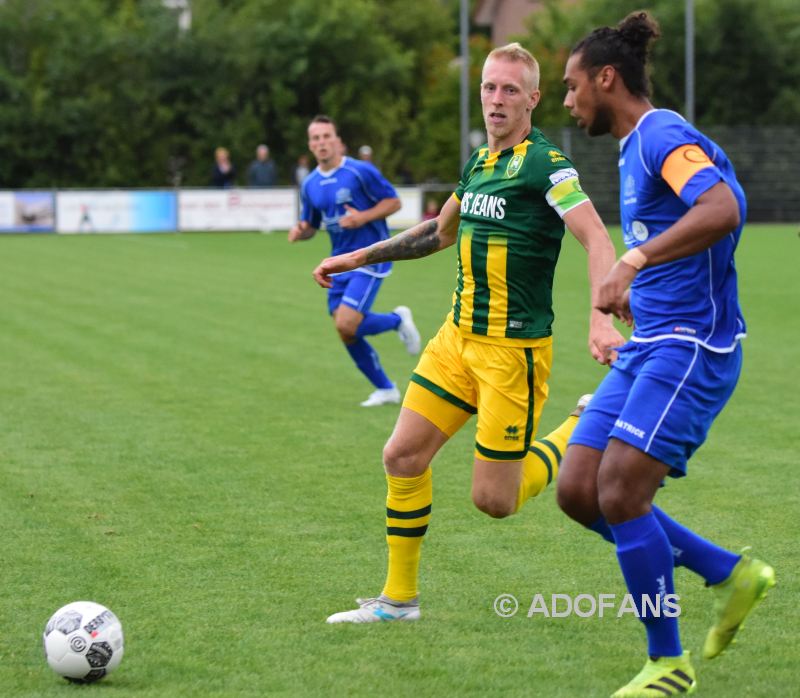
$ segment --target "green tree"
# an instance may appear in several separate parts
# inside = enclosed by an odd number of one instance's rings
[[[73,187],[207,185],[215,146],[228,146],[242,174],[260,141],[269,144],[286,183],[297,156],[306,150],[306,124],[318,112],[328,113],[339,122],[343,138],[352,149],[369,142],[381,167],[393,179],[408,172],[415,180],[455,181],[459,170],[458,0],[192,0],[192,28],[181,33],[175,15],[158,0],[4,0],[0,8],[0,187]],[[800,115],[800,8],[796,0],[697,0],[697,121],[702,125],[763,124],[797,125]],[[587,0],[573,3],[545,0],[522,40],[541,60],[543,101],[533,119],[541,127],[571,125],[563,106],[562,70],[571,45],[594,26],[614,23],[639,6],[639,0]],[[676,0],[652,0],[649,4],[666,37],[656,44],[654,55],[654,100],[659,105],[683,111],[683,3]],[[482,61],[490,46],[485,36],[476,33],[470,41],[471,126],[482,130],[478,91]]]
[[[793,0],[695,0],[695,83],[696,121],[700,126],[757,124],[772,125],[794,125],[800,121],[800,95],[796,89],[800,76],[800,6]],[[614,26],[628,13],[642,8],[641,0],[588,0],[568,5],[558,0],[545,0],[541,9],[530,18],[528,33],[521,39],[538,57],[542,66],[542,91],[545,98],[535,114],[545,126],[569,125],[571,121],[560,103],[564,93],[562,84],[563,68],[571,46],[597,26]],[[653,101],[659,106],[683,112],[685,95],[685,64],[684,3],[677,0],[651,0],[646,7],[660,23],[663,37],[655,43],[652,58]]]

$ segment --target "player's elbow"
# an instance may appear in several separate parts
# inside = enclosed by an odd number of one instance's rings
[[[724,229],[726,233],[730,232],[738,228],[741,222],[741,217],[738,205],[734,200],[734,205],[729,205],[725,207],[725,210],[722,216],[723,220],[721,222],[720,227]]]
[[[709,206],[707,217],[710,226],[719,238],[723,237],[738,228],[742,222],[742,218],[739,203],[730,187],[721,181],[698,199],[698,203]]]
[[[721,204],[715,207],[713,214],[708,219],[708,227],[710,234],[710,238],[709,243],[714,244],[724,238],[738,228],[741,222],[741,218],[738,206],[734,201],[733,205],[725,204]]]
[[[402,205],[399,198],[394,198],[387,201],[389,202],[387,215],[393,214],[400,210]]]
[[[457,240],[458,226],[458,221],[443,221],[441,216],[436,219],[438,236],[440,240],[440,249],[444,249],[454,244]]]

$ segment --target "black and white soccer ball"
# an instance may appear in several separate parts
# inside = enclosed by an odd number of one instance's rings
[[[103,605],[88,601],[75,601],[57,610],[48,621],[43,634],[44,651],[48,663],[55,672],[69,681],[77,683],[91,683],[104,677],[120,664],[124,651],[124,644],[122,626],[115,614]]]

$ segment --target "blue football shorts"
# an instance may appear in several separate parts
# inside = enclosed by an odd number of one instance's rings
[[[582,415],[569,442],[603,451],[612,437],[630,444],[670,467],[670,477],[680,477],[686,474],[687,461],[705,440],[711,424],[730,398],[740,375],[743,352],[739,343],[731,353],[712,352],[693,342],[674,340],[664,340],[651,343],[628,342],[618,350],[619,355]]]
[[[328,290],[328,310],[331,315],[341,304],[346,305],[363,314],[368,313],[383,282],[383,278],[374,276],[361,272],[346,272],[332,277],[333,286]]]

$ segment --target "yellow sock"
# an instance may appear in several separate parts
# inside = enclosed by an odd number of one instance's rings
[[[422,541],[430,520],[432,497],[432,484],[431,471],[429,467],[422,475],[410,478],[404,478],[387,475],[388,492],[387,497],[387,519],[388,570],[383,595],[393,600],[402,602],[410,600],[417,596],[418,572]]]
[[[515,511],[518,511],[527,500],[538,495],[557,477],[558,469],[569,439],[578,421],[578,417],[572,415],[556,429],[546,436],[531,443],[527,454],[523,461],[522,481],[518,493]]]

